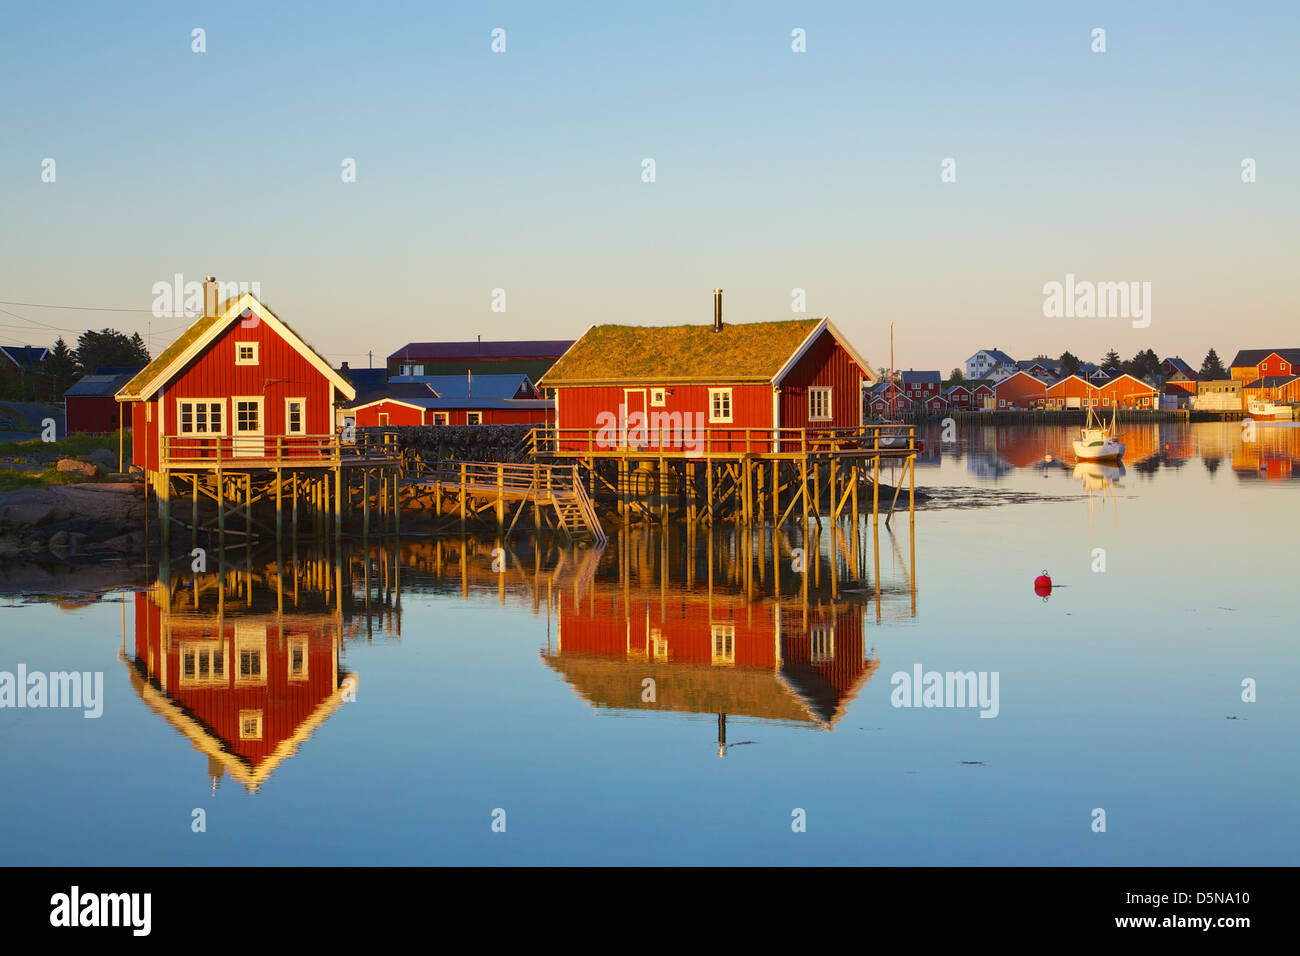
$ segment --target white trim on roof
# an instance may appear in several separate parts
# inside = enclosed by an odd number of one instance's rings
[[[771,379],[771,385],[778,386],[783,379],[798,363],[823,331],[829,331],[838,343],[864,372],[872,382],[879,382],[878,375],[827,317],[823,317],[809,333],[792,355]]]
[[[418,405],[410,401],[398,398],[390,397],[381,397],[360,405],[351,406],[346,409],[349,412],[355,412],[381,404],[394,404],[421,411],[426,410],[426,406]]]
[[[355,387],[329,364],[250,293],[245,292],[228,305],[222,316],[170,363],[139,389],[136,397],[122,398],[122,389],[117,393],[118,401],[149,401],[156,392],[165,387],[191,361],[202,353],[247,308],[301,355],[334,386],[347,401],[356,397]]]

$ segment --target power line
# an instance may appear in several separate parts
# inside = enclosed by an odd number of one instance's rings
[[[0,304],[27,307],[35,307],[64,310],[144,313],[152,314],[153,309],[137,309],[113,307],[80,306],[24,302],[7,300],[0,300]]]

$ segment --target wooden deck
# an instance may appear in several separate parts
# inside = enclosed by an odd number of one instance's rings
[[[466,519],[494,515],[496,525],[509,534],[527,507],[532,506],[534,522],[539,528],[553,521],[555,529],[571,538],[588,537],[603,545],[607,538],[581,480],[576,464],[522,464],[491,462],[442,462],[431,464],[417,461],[409,464],[401,484],[415,495],[432,494],[435,513],[441,516],[447,506],[458,511],[462,525]],[[505,515],[513,507],[514,513],[507,528]]]
[[[601,459],[727,460],[752,459],[796,461],[813,458],[907,458],[918,450],[914,426],[907,424],[872,425],[831,428],[733,428],[712,426],[693,436],[668,426],[623,429],[622,433],[593,428],[562,428],[547,424],[532,429],[527,440],[530,454],[536,458]]]

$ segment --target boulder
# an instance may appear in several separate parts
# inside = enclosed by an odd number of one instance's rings
[[[71,459],[60,459],[57,463],[56,468],[59,472],[89,478],[96,478],[101,476],[103,471],[96,463]]]
[[[99,449],[91,453],[82,457],[82,461],[95,464],[105,473],[116,472],[118,467],[118,456],[112,452],[106,449]]]

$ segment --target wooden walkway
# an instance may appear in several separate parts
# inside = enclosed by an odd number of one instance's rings
[[[428,463],[417,460],[409,464],[401,484],[414,496],[433,495],[435,515],[458,514],[462,525],[470,518],[492,522],[508,535],[527,508],[531,507],[536,528],[550,527],[571,538],[588,537],[600,544],[605,544],[606,536],[575,464],[522,464],[491,462],[446,462]],[[507,513],[513,509],[513,514],[507,526]]]

